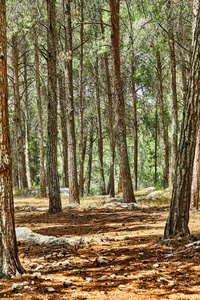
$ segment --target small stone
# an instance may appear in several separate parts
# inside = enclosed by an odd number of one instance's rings
[[[123,289],[126,288],[126,285],[119,285],[118,287],[119,289]]]
[[[158,268],[159,266],[159,264],[155,264],[154,263],[153,268]]]
[[[77,288],[77,287],[73,285],[74,286],[71,286],[72,291],[73,290],[76,290]]]
[[[35,279],[40,279],[42,276],[40,272],[36,272],[32,274],[32,277]]]
[[[110,275],[110,278],[116,278],[116,276],[117,275],[114,274]]]
[[[55,292],[55,289],[51,287],[48,287],[47,290],[49,292]]]
[[[22,290],[20,289],[22,289],[24,285],[22,284],[17,283],[13,283],[12,286],[12,291]]]

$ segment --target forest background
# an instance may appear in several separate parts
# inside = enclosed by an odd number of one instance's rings
[[[187,78],[190,62],[192,31],[192,1],[134,1],[125,0],[120,3],[120,46],[121,74],[125,107],[126,134],[130,168],[136,190],[144,187],[153,185],[160,188],[172,186],[178,145],[178,138],[187,87]],[[84,184],[80,194],[104,194],[110,191],[111,156],[119,130],[115,125],[116,106],[114,97],[112,65],[110,11],[108,1],[71,1],[72,43],[72,54],[65,52],[66,35],[63,1],[56,1],[56,16],[57,92],[58,104],[57,108],[58,120],[58,169],[60,185],[68,187],[67,173],[68,174],[66,123],[65,90],[64,75],[67,56],[73,55],[73,82],[77,169],[79,176],[79,189]],[[47,24],[46,1],[7,1],[8,68],[9,86],[9,110],[13,168],[13,182],[16,190],[41,186],[41,160],[46,170],[48,95],[47,79],[48,65]],[[120,177],[118,165],[118,157],[115,152],[114,172],[115,188],[120,190]],[[111,123],[114,131],[111,144]]]

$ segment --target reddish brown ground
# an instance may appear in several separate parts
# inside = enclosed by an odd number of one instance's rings
[[[75,236],[114,237],[118,241],[107,241],[100,244],[93,243],[76,246],[42,246],[26,243],[18,243],[21,262],[26,269],[38,270],[42,275],[28,274],[8,280],[0,279],[0,299],[41,299],[103,299],[137,299],[141,300],[152,299],[200,299],[200,247],[186,247],[190,240],[179,239],[166,244],[162,243],[164,228],[169,209],[165,207],[155,207],[150,210],[146,208],[142,210],[128,210],[120,208],[105,208],[98,206],[97,208],[88,210],[80,209],[66,210],[56,215],[50,215],[43,211],[30,212],[22,211],[16,211],[16,226],[26,226],[35,232],[43,234],[68,237]],[[192,234],[196,237],[200,229],[199,212],[192,212],[190,226]],[[20,291],[12,291],[12,283],[25,283]],[[72,282],[71,284],[63,283],[63,280]],[[55,289],[51,292],[48,288]]]

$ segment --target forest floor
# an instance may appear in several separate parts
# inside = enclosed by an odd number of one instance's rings
[[[72,237],[89,236],[102,238],[102,242],[98,243],[94,242],[77,245],[64,245],[50,246],[18,241],[19,257],[25,269],[32,270],[33,274],[25,274],[6,280],[0,279],[0,299],[24,299],[29,300],[56,299],[111,299],[115,300],[134,299],[144,300],[151,299],[200,299],[200,245],[197,240],[200,233],[200,218],[199,211],[191,212],[190,221],[191,237],[184,239],[179,237],[175,240],[163,242],[163,233],[169,209],[169,200],[164,202],[160,201],[150,203],[142,202],[138,203],[144,208],[138,210],[112,206],[101,205],[106,197],[90,198],[84,198],[81,202],[81,207],[73,209],[65,208],[62,213],[50,216],[46,210],[28,211],[27,207],[43,207],[48,208],[48,199],[17,197],[15,201],[15,217],[16,227],[27,227],[37,233],[59,237]],[[67,200],[63,199],[63,206],[67,204]],[[89,204],[94,205],[89,208]]]

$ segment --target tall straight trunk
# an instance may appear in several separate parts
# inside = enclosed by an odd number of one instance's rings
[[[166,225],[164,235],[165,239],[179,234],[186,235],[190,233],[188,225],[189,219],[189,214],[191,191],[191,187],[193,167],[197,134],[198,128],[197,124],[199,123],[199,114],[200,76],[199,70],[200,66],[200,61],[199,57],[200,49],[200,10],[198,10],[195,32],[193,36],[193,48],[192,46],[193,53],[191,59],[191,72],[190,72],[188,88],[187,99],[184,111],[179,145],[177,162],[171,201],[170,211]]]
[[[178,108],[177,99],[176,78],[176,64],[175,49],[175,45],[173,37],[172,39],[169,40],[170,60],[171,80],[171,88],[172,108],[172,131],[171,152],[171,162],[170,183],[171,188],[173,185],[174,180],[176,163],[177,159],[178,136]],[[174,38],[173,32],[171,34]]]
[[[170,65],[171,89],[171,94],[172,116],[172,128],[171,149],[171,159],[170,180],[170,188],[171,186],[172,188],[174,179],[176,163],[177,159],[178,134],[178,108],[177,99],[176,78],[176,60],[175,49],[174,34],[173,13],[172,9],[171,0],[166,1],[166,14],[168,22],[169,42]]]
[[[111,44],[112,48],[113,68],[114,88],[116,107],[116,124],[117,132],[116,132],[118,147],[118,153],[120,173],[122,177],[123,198],[125,202],[136,202],[133,190],[132,182],[129,163],[128,156],[128,152],[126,138],[125,112],[124,102],[120,70],[120,63],[119,40],[119,12],[120,0],[109,0],[110,9],[111,17]]]
[[[17,274],[18,272],[22,274],[25,271],[21,265],[19,260],[16,239],[14,217],[13,190],[12,192],[12,169],[10,147],[10,143],[8,113],[8,95],[7,72],[7,51],[6,28],[6,11],[5,0],[0,0],[0,47],[1,51],[0,60],[0,150],[0,200],[0,240],[0,278],[4,277],[9,278]]]
[[[83,77],[82,79],[83,71],[83,26],[84,19],[83,10],[83,0],[81,0],[81,19],[80,38],[80,45],[81,43],[80,50],[80,60],[79,79],[79,110],[80,116],[79,114],[80,124],[80,168],[79,185],[80,193],[80,197],[83,197],[84,189],[84,151],[83,146],[84,148],[83,133]]]
[[[26,172],[28,187],[30,189],[32,189],[31,177],[30,170],[30,162],[29,155],[30,157],[29,144],[29,123],[28,104],[28,93],[27,74],[27,61],[26,52],[25,52],[23,57],[24,61],[24,90],[25,114],[25,145],[26,147],[25,152],[26,168]]]
[[[39,64],[39,60],[38,41],[38,37],[36,27],[35,29],[35,65],[36,79],[37,99],[38,119],[39,123],[38,130],[39,141],[40,151],[40,189],[41,195],[42,197],[46,197],[46,179],[45,174],[44,159],[44,155],[43,136],[43,129],[42,110],[42,104],[40,88],[40,81]]]
[[[110,144],[110,168],[109,185],[109,189],[110,197],[115,197],[115,193],[114,174],[114,138],[113,119],[113,103],[111,87],[110,76],[109,69],[108,56],[106,51],[104,54],[105,65],[106,73],[107,91],[109,107],[109,124]],[[103,38],[104,38],[104,28],[101,14],[101,30]]]
[[[134,125],[134,189],[137,190],[138,178],[138,132],[137,115],[137,98],[135,84],[135,67],[134,58],[132,58],[131,66],[132,76],[132,84],[133,102],[133,107]]]
[[[98,156],[99,160],[100,176],[99,186],[100,188],[100,195],[104,195],[106,194],[105,183],[104,175],[103,160],[103,146],[102,131],[101,112],[100,102],[99,87],[99,83],[98,64],[98,57],[96,57],[95,69],[96,83],[96,94],[97,112],[97,121],[98,139]]]
[[[67,102],[67,109],[68,131],[68,156],[69,178],[69,203],[79,203],[79,191],[77,177],[76,152],[75,128],[74,115],[73,91],[73,86],[72,63],[72,40],[71,17],[71,0],[63,0],[65,20],[65,83]]]
[[[64,81],[64,75],[61,71],[58,77],[59,89],[59,99],[60,109],[61,129],[62,151],[62,187],[69,187],[68,165],[68,147],[67,128],[67,110],[66,99]]]
[[[196,145],[195,150],[194,164],[193,171],[192,179],[191,192],[191,207],[198,209],[199,195],[199,187],[200,167],[200,127],[198,123],[198,129]],[[200,1],[198,0],[194,0],[193,3],[193,15],[192,28],[193,42],[194,40],[195,28],[197,25],[197,17],[198,11],[200,7]]]
[[[19,189],[26,189],[28,186],[26,176],[26,168],[24,151],[23,144],[22,128],[21,123],[21,111],[20,104],[19,83],[19,50],[18,39],[17,35],[14,34],[12,37],[12,60],[13,68],[14,90],[15,112],[16,139],[18,157],[17,155],[17,158],[18,171]]]
[[[58,173],[57,158],[57,85],[56,62],[56,38],[55,15],[55,0],[47,0],[47,40],[48,56],[47,60],[48,76],[48,118],[47,133],[48,137],[47,144],[47,174],[49,193],[49,213],[54,214],[62,211],[62,207],[60,195],[60,190]]]
[[[195,150],[194,164],[192,177],[191,194],[191,207],[194,208],[198,209],[199,195],[199,188],[200,170],[200,128],[198,125],[198,129],[197,140]]]
[[[158,74],[159,90],[159,94],[160,114],[160,122],[161,130],[162,142],[162,146],[163,166],[163,182],[164,188],[167,188],[168,186],[169,168],[169,164],[168,151],[166,126],[165,122],[164,111],[163,95],[162,76],[162,71],[161,62],[160,53],[161,52],[157,51],[157,70]]]
[[[157,182],[157,151],[158,145],[157,147],[158,135],[158,112],[157,105],[158,107],[157,103],[158,101],[156,98],[156,107],[155,122],[155,168],[154,166],[155,170],[155,179],[154,181],[156,186]]]
[[[92,154],[93,150],[94,136],[93,138],[94,132],[94,124],[93,119],[92,117],[90,126],[89,143],[89,148],[88,157],[89,155],[88,161],[87,178],[86,195],[89,195],[90,193],[91,174],[92,166]]]

